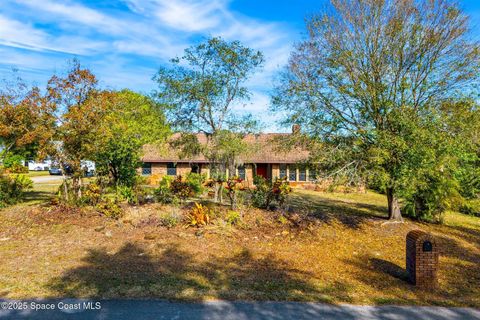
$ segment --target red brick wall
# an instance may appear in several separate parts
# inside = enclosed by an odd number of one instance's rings
[[[416,285],[423,288],[433,288],[437,286],[438,277],[437,279],[438,267],[439,251],[435,240],[433,236],[420,230],[415,230],[407,233],[406,244],[406,268],[411,282]],[[429,241],[432,245],[432,251],[428,252],[423,252],[423,243]]]

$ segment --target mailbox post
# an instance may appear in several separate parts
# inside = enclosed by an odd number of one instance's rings
[[[435,288],[437,285],[437,279],[438,261],[439,257],[437,244],[433,236],[420,230],[413,230],[408,233],[406,239],[406,267],[409,277],[410,282],[421,288]]]

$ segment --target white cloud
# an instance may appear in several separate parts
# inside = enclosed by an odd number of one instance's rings
[[[132,11],[145,16],[158,18],[161,24],[170,28],[187,32],[197,32],[211,29],[218,26],[222,19],[222,11],[224,11],[228,2],[221,0],[178,0],[174,1],[164,0],[124,0]]]
[[[166,25],[172,28],[188,32],[195,32],[207,30],[218,27],[221,22],[221,18],[220,14],[223,7],[223,3],[216,1],[170,1],[159,1],[159,6],[155,11],[155,15]]]
[[[85,38],[73,36],[66,37],[62,36],[58,37],[54,37],[46,32],[29,24],[12,19],[0,14],[0,44],[6,46],[38,51],[55,51],[80,55],[93,52],[97,50],[101,50],[106,44],[96,41],[85,41]]]
[[[253,93],[252,100],[243,110],[266,112],[269,102],[268,96],[264,92],[271,88],[273,75],[287,61],[291,47],[292,32],[285,25],[275,22],[270,22],[245,16],[230,9],[230,0],[121,0],[130,7],[128,12],[114,9],[102,10],[87,6],[79,0],[3,0],[0,10],[0,44],[9,48],[10,61],[4,56],[0,58],[0,65],[16,62],[17,66],[50,73],[55,64],[64,65],[66,59],[76,55],[81,55],[80,59],[94,67],[93,71],[108,85],[119,87],[123,86],[137,89],[144,86],[153,87],[151,80],[152,72],[168,59],[182,54],[183,49],[191,45],[202,36],[220,36],[228,40],[238,40],[250,47],[263,52],[266,59],[265,68],[250,79],[249,86]],[[12,50],[22,50],[18,59],[13,59]],[[41,54],[48,55],[48,59],[42,58]],[[61,51],[64,55],[56,55]],[[128,55],[128,59],[121,58]]]
[[[16,0],[17,3],[28,7],[37,10],[51,14],[52,16],[59,17],[66,20],[101,29],[102,30],[116,33],[122,31],[116,19],[92,9],[74,2],[68,1],[63,4],[57,1],[47,0],[37,1],[39,0]]]

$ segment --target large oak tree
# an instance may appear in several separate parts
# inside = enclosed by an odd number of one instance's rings
[[[474,93],[478,82],[480,52],[478,44],[469,38],[467,17],[463,14],[456,2],[445,0],[332,0],[327,9],[309,19],[307,26],[308,36],[294,50],[273,99],[274,109],[283,111],[287,114],[286,123],[303,123],[303,130],[309,135],[318,139],[323,150],[315,150],[329,161],[330,170],[363,170],[365,175],[380,177],[388,199],[389,219],[401,220],[399,198],[411,185],[412,178],[424,173],[422,167],[441,173],[446,167],[435,163],[449,159],[443,146],[451,140],[438,138],[444,127],[441,109],[443,102]]]

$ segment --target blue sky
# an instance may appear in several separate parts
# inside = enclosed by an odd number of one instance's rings
[[[221,36],[229,40],[239,40],[250,47],[263,51],[266,57],[266,64],[263,70],[252,78],[249,85],[253,93],[252,99],[246,106],[237,106],[243,110],[254,111],[262,118],[271,119],[268,111],[269,93],[278,70],[286,63],[293,44],[302,38],[304,27],[304,17],[317,11],[323,6],[325,0],[129,0],[2,0],[0,7],[0,78],[7,77],[12,68],[17,68],[24,79],[42,86],[51,75],[65,70],[67,60],[76,57],[100,78],[102,86],[116,89],[127,88],[148,93],[156,86],[151,79],[160,65],[166,63],[169,59],[182,53],[183,49],[197,42],[205,36]],[[480,32],[480,0],[460,0],[461,5],[471,15],[475,36]]]

